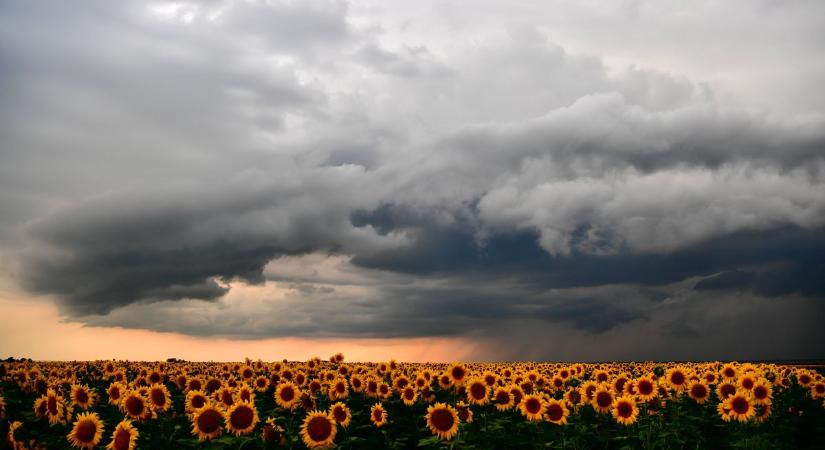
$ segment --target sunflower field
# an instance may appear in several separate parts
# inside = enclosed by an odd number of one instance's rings
[[[763,448],[825,448],[825,380],[821,367],[727,362],[679,363],[431,363],[346,363],[340,352],[323,362],[319,357],[303,362],[246,361],[237,363],[92,361],[86,362],[0,362],[0,448],[21,449],[238,449],[311,448],[368,449],[505,449],[558,448],[580,449]]]

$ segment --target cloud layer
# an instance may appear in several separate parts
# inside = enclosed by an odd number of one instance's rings
[[[649,33],[663,33],[658,45],[631,35],[626,46],[642,55],[635,61],[596,32],[587,39],[551,18],[554,11],[590,27],[610,15],[629,24],[647,17],[679,21],[652,2],[614,11],[583,3],[531,5],[508,12],[506,21],[495,24],[496,4],[479,4],[486,17],[461,18],[454,10],[338,1],[281,2],[117,3],[88,1],[72,7],[31,2],[7,3],[0,18],[0,208],[0,251],[14,263],[16,280],[30,292],[52,296],[67,318],[89,324],[249,339],[287,336],[356,338],[462,336],[486,343],[492,358],[615,358],[676,357],[821,357],[821,350],[807,343],[825,336],[809,318],[822,315],[825,287],[816,275],[825,269],[825,101],[813,81],[823,68],[810,60],[818,48],[806,41],[795,54],[785,50],[823,29],[810,18],[821,5],[801,2],[786,12],[773,31],[785,37],[764,49],[765,58],[799,64],[781,79],[788,94],[807,86],[812,94],[776,100],[763,77],[732,71],[736,64],[755,64],[750,43],[706,37],[702,31],[717,30],[716,7],[695,4],[670,35],[650,24]],[[689,30],[702,42],[725,49],[740,61],[707,60],[680,37]],[[771,13],[767,5],[742,5],[741,36],[757,38],[756,19]],[[582,344],[516,351],[534,335],[552,342],[565,336]],[[792,327],[783,339],[761,341],[758,334],[777,332]],[[685,53],[682,63],[667,58],[662,48]],[[748,349],[746,340],[758,342],[764,350]],[[631,347],[612,345],[621,336]]]

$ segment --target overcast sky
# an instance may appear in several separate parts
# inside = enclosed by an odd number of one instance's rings
[[[313,352],[312,342],[372,343],[365,357],[384,358],[380,343],[452,342],[470,359],[589,359],[822,358],[825,329],[825,2],[811,1],[348,1],[61,2],[17,0],[0,3],[0,308],[12,312],[0,318],[0,353],[44,355],[11,331],[15,317],[35,317],[34,308],[52,308],[48,321],[103,333],[115,329],[170,333],[195,344],[219,340],[247,345],[273,339],[299,339]],[[419,359],[451,357],[427,352],[414,355]]]

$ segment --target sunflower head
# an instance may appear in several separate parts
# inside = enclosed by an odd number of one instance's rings
[[[103,430],[103,425],[96,413],[82,413],[77,416],[70,432],[67,436],[68,441],[72,447],[84,449],[91,449],[97,446],[102,438]]]
[[[562,400],[551,399],[547,401],[545,415],[548,422],[558,425],[565,425],[567,422],[567,418],[570,414],[565,401]]]
[[[498,387],[495,391],[493,395],[493,402],[497,410],[502,411],[508,410],[514,407],[515,403],[513,394],[506,388],[502,387]]]
[[[622,425],[629,426],[636,422],[638,417],[638,409],[634,399],[630,396],[623,396],[616,399],[612,407],[612,414],[615,420]]]
[[[695,401],[700,404],[704,404],[710,397],[710,388],[702,381],[694,381],[689,384],[687,390],[689,396]]]
[[[167,411],[171,406],[171,397],[168,390],[164,384],[154,384],[148,389],[147,398],[152,409],[156,411]]]
[[[139,434],[138,430],[133,426],[131,420],[125,419],[116,426],[111,438],[110,443],[106,446],[107,450],[134,450],[136,447]]]
[[[754,417],[755,413],[754,403],[749,391],[739,389],[735,394],[733,394],[725,400],[725,409],[729,410],[730,417],[740,422],[745,422]]]
[[[351,421],[351,413],[348,407],[342,402],[338,402],[330,406],[329,415],[331,417],[340,425],[345,428],[347,428]]]
[[[292,409],[300,400],[301,392],[297,386],[290,382],[281,382],[276,389],[275,396],[276,403],[284,409]]]
[[[458,412],[451,406],[441,403],[437,403],[428,407],[426,417],[427,424],[433,434],[444,440],[450,440],[458,433],[458,426],[460,422]]]
[[[258,414],[254,404],[248,401],[240,401],[235,403],[227,409],[224,415],[225,426],[227,431],[232,433],[236,436],[239,436],[251,433],[259,421]]]
[[[529,421],[540,421],[546,409],[545,401],[543,397],[535,394],[526,394],[519,405],[519,407],[522,413]]]
[[[325,413],[316,410],[309,413],[305,418],[301,427],[301,437],[308,448],[319,448],[328,447],[333,444],[337,431],[335,420]]]
[[[382,403],[376,403],[371,407],[370,416],[371,420],[376,427],[381,427],[387,424],[387,413],[384,409]]]
[[[610,389],[606,384],[603,384],[598,386],[593,393],[593,397],[591,401],[591,404],[596,411],[600,413],[609,413],[614,401],[614,396]]]
[[[273,444],[276,446],[281,446],[285,443],[286,437],[284,428],[279,425],[275,422],[275,419],[270,417],[267,420],[261,431],[261,439],[266,443]]]
[[[199,441],[208,441],[221,435],[222,431],[223,414],[217,406],[208,402],[205,406],[195,411],[192,417],[192,434],[198,437]]]
[[[490,389],[483,379],[474,378],[467,381],[466,385],[466,395],[467,399],[471,404],[482,405],[489,403],[489,391]]]
[[[137,420],[145,420],[149,415],[149,406],[145,397],[137,390],[130,390],[123,394],[120,407],[125,414],[130,418]]]

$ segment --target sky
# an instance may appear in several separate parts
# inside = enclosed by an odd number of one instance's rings
[[[0,3],[0,355],[49,359],[305,359],[343,351],[349,360],[468,361],[550,360],[554,361],[825,358],[825,92],[825,3],[820,1],[730,0],[521,1],[217,0],[190,2],[11,0]]]

